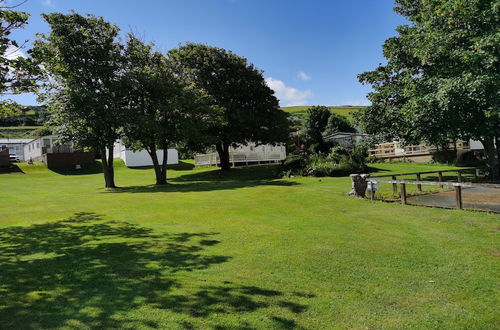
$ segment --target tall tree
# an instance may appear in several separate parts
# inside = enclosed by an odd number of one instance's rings
[[[8,5],[5,0],[0,0],[0,95],[4,97],[0,102],[0,118],[19,114],[20,106],[6,96],[32,90],[35,84],[32,78],[37,68],[30,59],[22,57],[22,49],[26,41],[20,45],[16,40],[11,38],[11,33],[16,30],[22,28],[27,24],[29,16],[26,12],[14,10],[22,3],[15,5]]]
[[[484,147],[488,163],[494,177],[498,177],[500,166],[494,140],[498,149],[500,142],[500,59],[500,3],[496,0],[396,0],[395,11],[408,19],[409,24],[397,27],[398,36],[387,39],[383,46],[384,54],[388,64],[380,66],[373,71],[359,75],[359,81],[373,85],[374,91],[367,96],[373,103],[362,116],[363,123],[368,133],[377,133],[389,138],[396,138],[412,143],[418,143],[422,140],[435,145],[447,145],[450,140],[463,139],[473,139],[481,141]]]
[[[42,98],[46,100],[49,108],[52,112],[54,121],[58,124],[58,133],[66,139],[71,140],[83,147],[87,147],[98,152],[101,156],[106,188],[115,188],[113,160],[113,144],[119,138],[123,121],[123,85],[121,76],[122,58],[122,47],[116,40],[119,31],[118,27],[92,15],[82,16],[76,13],[67,14],[54,13],[42,15],[51,28],[49,35],[40,35],[33,50],[33,56],[43,65],[45,82]]]
[[[222,111],[222,119],[204,133],[214,138],[209,142],[214,145],[219,155],[222,170],[228,170],[231,165],[229,161],[229,147],[234,144],[244,144],[250,141],[261,143],[273,143],[286,141],[288,134],[288,127],[287,114],[279,109],[279,105],[274,93],[267,85],[263,77],[262,71],[258,70],[244,58],[223,49],[200,44],[189,43],[169,52],[169,58],[176,73],[184,79],[194,82],[198,88],[205,90],[211,98],[212,104]]]
[[[327,125],[325,130],[322,134],[332,134],[338,132],[343,132],[352,133],[356,132],[356,129],[349,120],[345,117],[341,115],[335,113],[331,113],[331,115],[329,116]]]
[[[304,127],[304,133],[310,143],[315,146],[316,151],[325,151],[328,147],[325,142],[323,138],[323,133],[327,127],[328,123],[331,113],[328,107],[324,106],[313,106],[307,109],[307,116]]]
[[[191,85],[187,85],[178,77],[174,75],[165,56],[159,52],[153,49],[153,44],[146,44],[134,35],[129,35],[125,52],[124,79],[126,85],[128,117],[124,126],[125,141],[128,146],[134,150],[147,150],[152,160],[155,171],[157,185],[167,184],[167,176],[168,149],[179,143],[191,140],[197,141],[203,128],[214,119],[209,115],[217,114],[215,110],[207,111],[208,105],[207,96],[201,91]],[[162,150],[161,162],[157,154],[157,150]]]

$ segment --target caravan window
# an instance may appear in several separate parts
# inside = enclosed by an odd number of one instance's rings
[[[51,143],[50,139],[46,138],[44,139],[43,140],[43,147],[49,147],[49,148],[51,147]]]

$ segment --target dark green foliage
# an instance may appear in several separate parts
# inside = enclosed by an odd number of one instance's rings
[[[325,151],[329,148],[323,139],[323,133],[327,127],[329,118],[331,113],[328,107],[322,106],[313,106],[307,110],[307,118],[304,127],[304,134],[306,138],[309,145],[313,145],[316,152],[321,151]]]
[[[494,147],[494,140],[500,143],[500,60],[500,3],[496,0],[449,0],[433,1],[397,0],[395,10],[408,20],[410,24],[397,27],[397,36],[387,39],[383,47],[387,63],[370,72],[359,75],[359,81],[372,85],[374,90],[368,97],[373,105],[360,115],[366,133],[381,135],[388,140],[397,139],[409,143],[419,143],[424,141],[432,145],[441,146],[447,145],[449,141],[475,139],[483,143],[490,168],[495,176],[499,172],[498,151]]]
[[[129,33],[124,54],[123,79],[126,92],[127,116],[128,118],[124,124],[125,141],[132,150],[146,150],[152,159],[156,175],[156,184],[167,184],[167,163],[168,149],[186,141],[197,141],[201,139],[200,134],[204,129],[217,119],[218,111],[208,106],[208,96],[201,90],[197,89],[192,85],[186,83],[173,73],[164,55],[153,49],[153,44],[146,44],[135,36]],[[157,155],[157,150],[162,150],[162,162]]]
[[[31,59],[27,59],[21,56],[20,51],[26,42],[20,44],[15,40],[11,39],[10,34],[16,30],[23,28],[28,23],[29,14],[25,12],[12,10],[22,3],[17,5],[7,4],[5,0],[0,0],[0,95],[4,96],[23,92],[30,91],[34,88],[35,82],[32,77],[37,69]],[[19,115],[20,105],[7,98],[0,99],[0,118]]]
[[[67,140],[73,140],[79,145],[96,151],[102,159],[106,187],[114,187],[113,152],[113,144],[121,135],[121,128],[125,118],[123,98],[124,93],[122,79],[122,46],[116,41],[119,31],[118,27],[92,15],[83,16],[73,13],[67,15],[56,13],[42,15],[50,27],[49,35],[40,35],[32,52],[34,57],[44,68],[44,93],[40,95],[47,103],[52,113],[52,118],[58,127],[58,134]]]
[[[265,82],[262,72],[257,69],[244,58],[224,49],[198,44],[189,43],[169,52],[169,59],[175,72],[180,76],[193,83],[199,88],[205,90],[211,98],[211,103],[223,112],[219,121],[210,126],[202,133],[209,138],[203,144],[207,146],[215,146],[221,160],[221,166],[223,170],[229,169],[229,146],[238,143],[244,144],[249,141],[268,143],[284,142],[288,139],[289,125],[286,113],[279,109],[278,101],[271,90]]]
[[[27,106],[25,107],[19,107],[16,113],[13,115],[2,117],[0,117],[0,127],[5,126],[34,126],[43,125],[47,123],[49,119],[49,114],[48,110],[46,106]]]
[[[367,170],[366,163],[367,152],[362,147],[350,149],[343,147],[336,147],[328,154],[319,154],[300,150],[289,154],[283,164],[285,176],[293,175],[314,176],[318,177],[331,176],[346,176],[353,173],[360,173]]]
[[[333,134],[337,132],[351,133],[355,133],[356,129],[347,118],[341,115],[332,112],[328,119],[328,122],[326,128],[323,133],[324,135]]]

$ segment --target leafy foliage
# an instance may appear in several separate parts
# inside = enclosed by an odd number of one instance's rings
[[[290,153],[284,161],[284,176],[294,175],[313,176],[319,177],[328,176],[345,176],[354,173],[360,173],[366,170],[366,159],[368,155],[367,149],[360,147],[356,147],[351,149],[343,147],[336,147],[328,154],[319,154],[308,151],[300,150]]]
[[[191,84],[185,84],[179,77],[174,75],[168,64],[166,57],[158,51],[153,51],[153,44],[146,44],[135,36],[129,34],[125,54],[124,76],[125,83],[128,117],[124,126],[125,140],[133,150],[147,150],[152,159],[155,170],[157,184],[166,184],[166,178],[168,149],[188,140],[197,140],[202,138],[200,133],[206,125],[210,125],[212,119],[211,115],[217,115],[216,108],[209,112],[207,95],[201,90],[197,89]],[[157,154],[158,149],[163,150],[163,159],[160,164]]]
[[[19,5],[9,6],[5,0],[0,0],[0,95],[5,96],[31,90],[34,87],[35,83],[32,77],[37,69],[31,60],[21,56],[21,50],[26,42],[20,45],[16,40],[11,39],[10,35],[14,31],[22,28],[28,23],[29,14],[22,11],[12,10]],[[8,98],[0,101],[0,118],[19,115],[20,106]]]
[[[373,85],[374,92],[368,96],[373,105],[360,115],[367,133],[379,134],[387,139],[398,139],[410,143],[420,143],[422,140],[433,145],[447,145],[449,140],[464,139],[475,139],[483,142],[490,165],[494,171],[498,171],[498,161],[494,151],[493,141],[500,136],[500,66],[499,59],[500,32],[498,28],[500,21],[500,2],[492,0],[453,0],[433,1],[397,0],[395,11],[407,18],[410,24],[397,27],[398,36],[387,39],[383,47],[388,63],[380,66],[373,71],[359,75],[359,81]]]
[[[273,143],[286,141],[288,137],[289,125],[287,118],[287,114],[279,109],[278,101],[271,90],[265,82],[262,72],[257,69],[244,58],[224,49],[198,44],[189,43],[169,52],[169,58],[176,74],[195,84],[197,88],[204,89],[211,99],[211,105],[217,106],[222,112],[220,120],[206,129],[204,133],[209,138],[203,143],[207,146],[214,145],[220,156],[222,169],[226,170],[230,168],[229,157],[229,146],[236,143],[244,144],[249,141],[260,143]]]
[[[352,133],[356,132],[356,129],[351,123],[348,119],[341,115],[332,112],[328,119],[328,122],[326,128],[323,133],[324,134],[332,134],[338,132],[343,132]]]
[[[58,132],[64,139],[71,140],[82,146],[91,148],[99,153],[102,157],[106,187],[114,187],[113,154],[113,144],[121,135],[121,127],[124,120],[123,83],[121,75],[122,61],[122,47],[116,40],[119,31],[118,27],[92,15],[83,16],[73,13],[67,15],[56,13],[42,15],[51,28],[50,35],[40,35],[35,44],[33,55],[45,68],[43,77],[45,82],[41,97],[45,100],[53,115],[53,120],[58,127]]]

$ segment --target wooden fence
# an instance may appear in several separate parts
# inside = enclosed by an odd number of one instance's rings
[[[393,184],[393,194],[398,194],[398,185],[400,185],[401,197],[401,204],[407,204],[407,198],[406,185],[410,184],[413,185],[417,185],[418,192],[422,192],[422,185],[439,185],[442,189],[445,186],[451,186],[455,188],[456,209],[463,209],[462,192],[462,187],[468,187],[481,186],[476,184],[462,182],[462,173],[468,171],[473,171],[476,180],[480,174],[480,168],[469,168],[467,169],[461,169],[433,171],[405,173],[386,175],[371,176],[366,180],[373,183],[378,182]],[[449,182],[443,181],[443,173],[448,173],[452,172],[456,173],[456,182]],[[433,174],[438,173],[438,181],[422,181],[421,176],[425,174]],[[397,177],[405,176],[409,176],[413,175],[417,176],[415,181],[409,180],[398,180]],[[370,190],[370,198],[374,199],[375,190]],[[391,180],[381,180],[378,178],[384,178],[386,177],[391,177]]]

